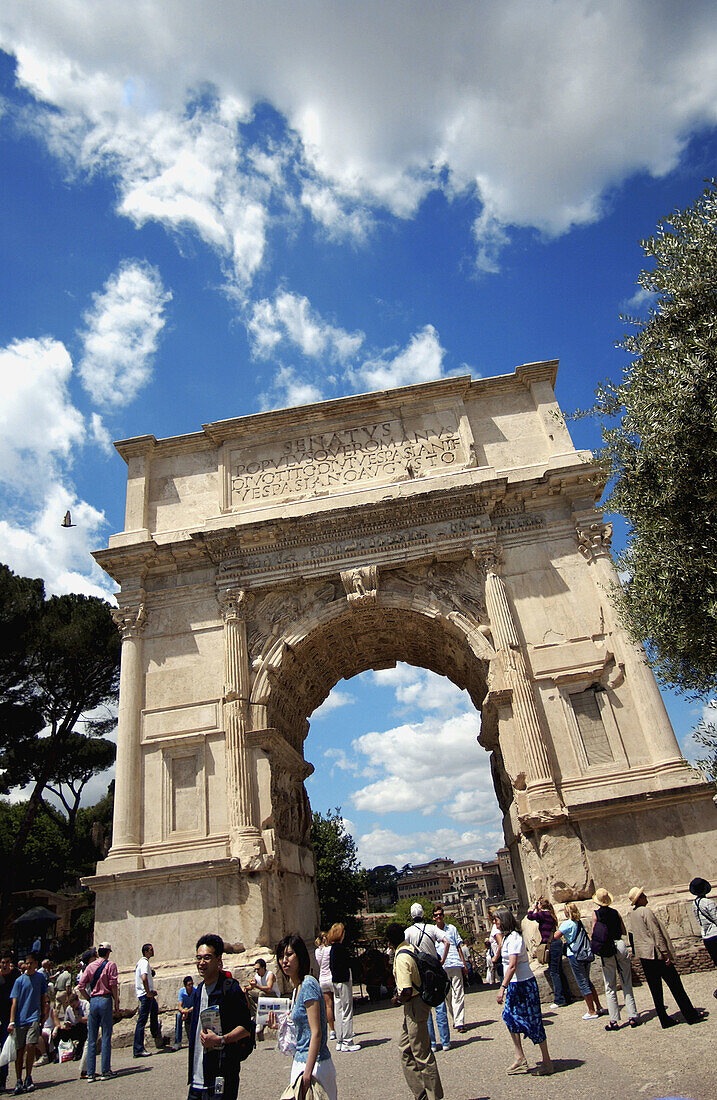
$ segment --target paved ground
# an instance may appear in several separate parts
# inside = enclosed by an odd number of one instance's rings
[[[505,1070],[512,1058],[512,1047],[492,991],[471,992],[467,998],[468,1030],[457,1037],[451,1051],[437,1054],[447,1100],[621,1100],[634,1097],[643,1100],[674,1096],[694,1100],[717,1100],[717,1003],[711,995],[716,983],[714,972],[687,976],[684,982],[695,1004],[711,1012],[705,1023],[662,1030],[649,1007],[649,992],[642,986],[635,993],[645,1022],[637,1030],[626,1027],[617,1033],[605,1033],[603,1020],[582,1022],[582,1004],[545,1014],[548,1041],[557,1071],[551,1079],[532,1076],[506,1077]],[[187,1051],[157,1054],[136,1062],[127,1048],[113,1051],[113,1068],[120,1074],[114,1082],[88,1084],[77,1079],[79,1063],[41,1067],[36,1073],[37,1094],[71,1100],[92,1094],[99,1100],[172,1100],[186,1097]],[[363,1049],[357,1054],[335,1054],[341,1100],[412,1100],[399,1067],[397,1040],[403,1011],[384,1004],[376,1008],[360,1008],[356,1017],[356,1036]],[[239,1097],[254,1100],[276,1100],[287,1084],[290,1061],[279,1053],[273,1041],[264,1041],[243,1066]],[[530,1063],[535,1064],[531,1043],[525,1043]]]

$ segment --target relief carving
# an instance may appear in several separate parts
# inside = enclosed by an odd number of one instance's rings
[[[282,636],[291,624],[297,622],[312,607],[319,611],[337,598],[337,585],[329,581],[316,581],[291,587],[286,586],[272,590],[262,597],[256,597],[248,627],[248,644],[251,661],[258,660],[269,642]]]
[[[367,605],[377,603],[378,575],[378,569],[376,565],[357,567],[350,570],[341,571],[340,576],[346,593],[349,606],[354,610]]]

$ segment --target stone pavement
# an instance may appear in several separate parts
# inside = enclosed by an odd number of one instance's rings
[[[472,992],[467,996],[467,1031],[456,1037],[451,1051],[437,1054],[446,1100],[615,1100],[678,1097],[690,1100],[717,1100],[717,1070],[714,1065],[717,1034],[717,1002],[712,996],[717,977],[715,971],[685,976],[685,985],[695,1005],[711,1012],[705,1023],[662,1030],[655,1018],[645,986],[636,989],[637,1004],[645,1021],[638,1029],[623,1028],[619,1033],[606,1033],[603,1020],[582,1022],[583,1003],[555,1012],[545,1011],[546,1032],[557,1072],[550,1079],[529,1075],[508,1078],[504,1071],[512,1059],[512,1046],[492,990]],[[97,1100],[185,1100],[187,1053],[154,1053],[149,1059],[133,1060],[130,1049],[113,1050],[113,1068],[119,1073],[115,1081],[90,1084],[78,1080],[79,1063],[42,1067],[35,1073],[36,1092],[62,1100],[81,1100],[91,1094]],[[403,1011],[384,1002],[379,1007],[357,1006],[356,1037],[363,1049],[357,1054],[334,1054],[341,1100],[412,1100],[399,1065],[397,1040]],[[269,1040],[259,1045],[243,1067],[239,1099],[276,1100],[287,1084],[290,1063]],[[531,1042],[524,1044],[530,1065],[536,1064]],[[667,995],[668,1012],[676,1007]]]

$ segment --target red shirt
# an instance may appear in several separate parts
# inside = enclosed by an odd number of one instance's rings
[[[100,958],[87,966],[78,984],[78,988],[92,996],[104,995],[102,996],[112,995],[112,990],[118,986],[118,972],[116,964],[112,961],[108,961],[90,993],[90,986],[95,973],[106,960]]]

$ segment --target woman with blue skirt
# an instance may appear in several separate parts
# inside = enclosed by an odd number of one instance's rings
[[[507,908],[498,908],[495,913],[496,921],[503,937],[501,950],[504,972],[501,986],[497,998],[498,1004],[504,1004],[503,1017],[515,1047],[515,1059],[506,1072],[510,1075],[527,1073],[529,1068],[523,1049],[521,1037],[530,1038],[534,1044],[540,1047],[542,1060],[537,1067],[538,1074],[548,1075],[553,1073],[553,1066],[549,1053],[542,1017],[539,992],[537,982],[531,970],[525,944],[514,915]]]

